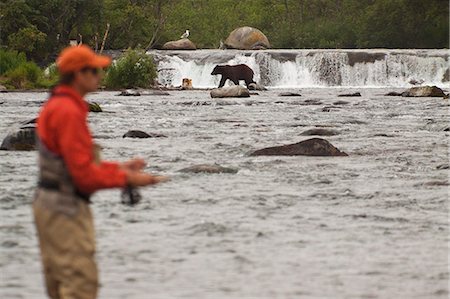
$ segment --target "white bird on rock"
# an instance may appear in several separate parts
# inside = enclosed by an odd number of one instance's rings
[[[190,34],[189,30],[186,30],[184,34],[183,32],[183,36],[182,34],[181,39],[183,39],[188,38]]]

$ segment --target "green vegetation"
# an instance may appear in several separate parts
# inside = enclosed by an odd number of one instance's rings
[[[54,82],[55,72],[42,72],[28,59],[36,62],[42,67],[54,61],[58,52],[68,44],[72,38],[89,45],[96,50],[100,50],[106,29],[110,25],[104,49],[141,48],[145,49],[161,47],[166,41],[178,39],[187,28],[191,33],[190,39],[200,48],[217,48],[221,40],[225,40],[229,33],[237,27],[246,26],[256,27],[266,34],[274,48],[449,48],[449,6],[447,0],[241,0],[87,0],[78,1],[56,0],[2,0],[0,4],[0,46],[3,50],[0,54],[0,83],[18,88],[27,88],[31,86],[46,86]],[[129,52],[126,59],[109,72],[107,82],[110,87],[148,86],[155,73],[149,62],[143,66],[152,72],[146,77],[131,84],[143,70],[131,65],[141,54]]]
[[[153,59],[142,50],[127,50],[122,57],[121,57],[109,68],[105,78],[106,87],[111,88],[134,88],[138,87],[145,88],[151,87],[156,76],[156,68]]]
[[[36,63],[27,60],[25,54],[17,51],[9,51],[0,49],[0,84],[4,85],[9,89],[22,89],[43,88],[47,88],[55,84],[57,79],[57,76],[54,71],[43,72]]]
[[[447,48],[449,41],[449,8],[447,0],[251,0],[103,0],[77,1],[54,0],[5,0],[0,2],[0,44],[10,49],[24,52],[28,58],[40,62],[49,62],[53,60],[56,53],[72,39],[82,40],[94,48],[99,48],[108,23],[111,24],[105,49],[141,48],[160,47],[165,41],[177,39],[188,28],[191,32],[191,40],[200,48],[217,48],[221,39],[225,39],[230,32],[237,27],[246,25],[255,27],[263,31],[268,37],[274,48],[372,48],[376,47],[395,48]]]

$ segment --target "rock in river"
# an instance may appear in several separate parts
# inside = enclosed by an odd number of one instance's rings
[[[355,92],[357,93],[343,94],[338,95],[338,97],[361,97],[361,93],[359,92]]]
[[[27,126],[21,128],[17,131],[11,133],[7,135],[0,146],[0,150],[19,151],[28,151],[36,149],[36,143],[35,126]]]
[[[420,87],[414,87],[402,93],[403,98],[404,97],[446,97],[446,95],[443,90],[435,86],[424,86]]]
[[[271,147],[258,150],[250,154],[252,156],[295,156],[299,155],[310,156],[348,156],[346,153],[339,150],[326,140],[319,138],[314,138],[305,140],[298,143],[280,146]]]
[[[131,130],[129,131],[123,135],[123,138],[159,138],[163,137],[164,138],[168,136],[162,135],[164,134],[150,133],[151,134],[142,131],[136,130]]]
[[[281,97],[301,97],[301,94],[300,93],[290,92],[283,92],[278,95]]]
[[[117,95],[120,96],[141,96],[141,93],[137,90],[129,89],[125,89],[127,90],[123,90]]]
[[[100,112],[104,112],[103,111],[99,104],[94,102],[90,103],[89,104],[89,111],[92,112],[96,113]]]
[[[339,132],[335,130],[331,130],[320,128],[316,128],[312,129],[305,131],[299,135],[308,136],[331,136],[338,135],[339,133]]]
[[[234,174],[238,172],[238,169],[226,167],[216,164],[199,164],[201,165],[196,165],[179,170],[179,172],[188,173],[208,173],[212,174],[219,173],[225,173]]]
[[[176,41],[171,41],[167,42],[163,45],[162,49],[167,50],[196,50],[196,46],[193,42],[186,38],[181,39]]]
[[[255,28],[249,27],[241,27],[233,30],[225,41],[224,46],[227,48],[245,50],[253,50],[266,49],[271,47],[269,41],[265,35],[259,30]]]
[[[237,97],[250,97],[250,93],[248,89],[244,87],[239,85],[238,85],[233,86],[220,88],[216,88],[211,90],[210,94],[212,98],[216,98]]]
[[[248,89],[251,90],[266,91],[267,89],[267,88],[263,86],[256,83],[251,83],[248,85]]]

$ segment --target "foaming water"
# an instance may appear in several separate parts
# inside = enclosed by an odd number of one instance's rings
[[[194,87],[208,88],[217,86],[221,76],[210,76],[211,72],[216,64],[246,64],[255,71],[255,80],[266,87],[278,88],[331,87],[329,86],[350,87],[404,87],[411,86],[410,82],[421,82],[441,86],[448,83],[448,76],[444,76],[449,69],[449,50],[381,50],[270,50],[262,51],[210,50],[186,51],[151,51],[158,64],[159,74],[158,78],[159,82],[165,85],[180,85],[183,78],[192,78]]]
[[[95,217],[99,266],[102,286],[99,299],[196,298],[448,298],[448,168],[448,100],[383,97],[387,89],[360,89],[361,98],[336,98],[349,89],[301,89],[302,97],[278,97],[279,90],[271,90],[247,99],[212,100],[207,92],[195,91],[173,92],[168,96],[117,97],[113,92],[101,92],[90,96],[107,112],[89,115],[92,131],[103,148],[105,159],[118,160],[139,155],[149,161],[148,171],[171,175],[173,181],[157,187],[141,189],[144,200],[134,208],[120,205],[120,191],[104,191],[94,195],[92,207]],[[36,154],[32,152],[0,152],[0,298],[45,298],[37,243],[30,206],[36,182]],[[314,127],[332,129],[340,134],[325,138],[340,149],[348,153],[350,157],[248,157],[249,152],[263,147],[300,141],[309,138],[299,134]],[[0,139],[20,122],[35,117],[46,95],[42,93],[0,93]],[[182,168],[203,163],[215,163],[240,169],[237,174],[186,174],[177,172]],[[122,134],[131,129],[164,134],[169,138],[123,139]]]

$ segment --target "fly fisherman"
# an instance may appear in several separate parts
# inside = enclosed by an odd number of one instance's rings
[[[124,163],[102,162],[95,158],[97,154],[87,122],[88,105],[84,98],[86,94],[97,89],[101,80],[101,69],[110,65],[111,61],[109,57],[97,55],[88,47],[82,45],[65,48],[57,59],[57,65],[60,76],[60,84],[54,88],[49,99],[40,112],[37,131],[39,151],[39,184],[33,205],[34,214],[40,246],[46,285],[49,297],[53,299],[96,299],[98,286],[98,274],[94,257],[95,249],[95,241],[93,221],[89,204],[91,195],[100,189],[145,186],[167,181],[166,177],[151,175],[142,171],[146,163],[140,159],[134,159]]]

